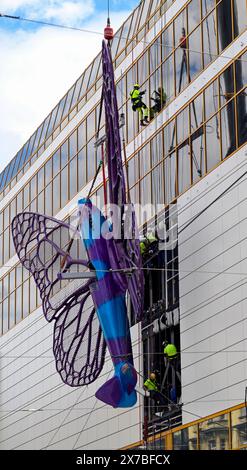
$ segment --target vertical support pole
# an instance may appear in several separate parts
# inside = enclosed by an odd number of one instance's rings
[[[102,169],[103,179],[104,197],[104,204],[106,207],[107,203],[107,188],[106,183],[105,166],[105,160],[104,147],[104,143],[102,143],[101,146],[101,151]]]

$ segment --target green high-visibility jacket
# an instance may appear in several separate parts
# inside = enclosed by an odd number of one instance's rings
[[[158,390],[158,388],[156,382],[152,381],[151,379],[147,379],[144,384],[145,387],[149,390],[159,391]]]
[[[175,345],[173,344],[168,344],[164,349],[164,353],[167,357],[171,358],[177,355],[177,349]]]
[[[136,101],[140,99],[141,101],[140,91],[138,89],[134,89],[130,92],[130,96],[132,101]]]

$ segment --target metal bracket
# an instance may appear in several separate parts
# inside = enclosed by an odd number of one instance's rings
[[[103,135],[103,136],[97,139],[96,140],[94,146],[96,148],[100,147],[106,140],[106,135]]]
[[[57,278],[60,280],[66,280],[85,279],[96,279],[96,274],[92,271],[88,271],[86,272],[82,272],[78,273],[74,272],[73,273],[69,272],[63,273],[58,273]]]

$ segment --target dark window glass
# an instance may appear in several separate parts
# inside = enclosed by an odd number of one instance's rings
[[[247,87],[237,98],[237,106],[238,126],[238,141],[239,145],[243,145],[247,140]]]

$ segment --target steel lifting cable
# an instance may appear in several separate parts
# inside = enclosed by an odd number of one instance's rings
[[[104,33],[97,31],[80,28],[52,23],[47,22],[38,20],[34,20],[21,17],[14,16],[3,14],[0,13],[0,18],[2,17],[3,18],[16,20],[28,22],[35,23],[47,26],[55,27],[65,29],[73,30],[82,32],[87,33],[99,35],[102,37]],[[219,54],[211,54],[208,52],[203,52],[188,48],[186,48],[188,51],[202,55],[208,55],[217,58],[219,57]],[[170,44],[164,44],[161,42],[157,42],[157,45],[159,45],[163,46],[172,50],[174,49],[174,46]],[[142,43],[148,45],[150,45],[152,41],[139,40],[138,43]],[[224,55],[221,55],[222,58],[228,59],[232,60],[232,57]],[[127,39],[129,38],[125,37],[114,35],[114,37],[123,39]],[[235,60],[246,62],[247,62],[247,60],[239,58]]]

